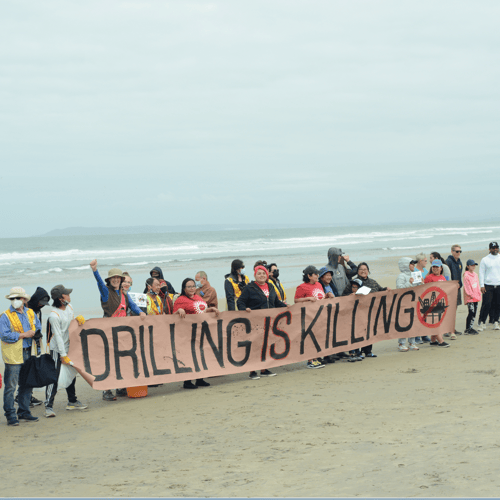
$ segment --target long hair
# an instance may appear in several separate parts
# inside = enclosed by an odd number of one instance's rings
[[[191,278],[187,278],[183,280],[181,287],[181,291],[180,295],[187,296],[186,292],[185,291],[185,287],[188,282],[191,281],[194,283],[195,283],[195,280]]]
[[[232,261],[231,266],[231,274],[232,274],[236,275],[238,270],[245,266],[244,265],[243,261],[239,259],[236,259]]]

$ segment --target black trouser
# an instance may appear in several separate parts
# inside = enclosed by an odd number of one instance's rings
[[[485,324],[491,309],[495,315],[493,318],[494,322],[498,321],[498,314],[500,310],[500,285],[495,286],[491,285],[485,284],[486,293],[483,294],[483,306],[481,310],[479,321]]]
[[[468,311],[468,315],[466,321],[466,330],[467,330],[471,329],[474,325],[475,318],[476,318],[478,302],[470,302],[468,304],[467,302]]]
[[[47,386],[46,389],[46,396],[45,407],[49,408],[53,408],[54,399],[58,389],[58,382],[56,381],[55,383]],[[75,387],[76,381],[76,377],[66,389],[69,403],[75,403],[77,399]],[[54,361],[55,361],[58,377],[61,369],[61,361],[59,353],[51,350],[50,354]]]

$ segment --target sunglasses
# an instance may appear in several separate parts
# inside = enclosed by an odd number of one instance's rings
[[[14,297],[12,298],[8,299],[12,301],[17,300],[22,300],[22,297]]]
[[[454,250],[455,253],[462,253],[462,251],[460,250]]]

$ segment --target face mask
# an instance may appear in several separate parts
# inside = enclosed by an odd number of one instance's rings
[[[239,274],[242,275],[244,275],[244,269],[243,268],[239,270]]]
[[[68,305],[70,303],[62,299],[60,299],[60,303],[64,306]]]
[[[202,286],[201,282],[197,281],[195,281],[195,284],[197,288],[201,288]]]
[[[153,295],[154,296],[158,295],[156,293],[156,291],[155,293],[151,287],[149,290],[149,293]]]
[[[278,278],[279,276],[279,269],[275,269],[273,272],[273,274],[274,278]]]
[[[23,305],[23,301],[19,299],[16,299],[12,301],[12,305],[14,309],[18,309]]]

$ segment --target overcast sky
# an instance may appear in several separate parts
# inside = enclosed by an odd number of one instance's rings
[[[487,219],[498,205],[499,177],[500,1],[311,0],[219,1],[5,0],[0,3],[0,93],[1,237],[31,235],[69,226],[121,226],[147,224],[346,222],[432,221],[456,217]]]

